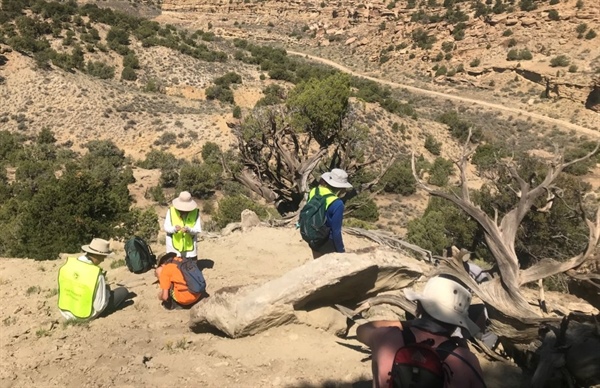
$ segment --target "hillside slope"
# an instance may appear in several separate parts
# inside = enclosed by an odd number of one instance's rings
[[[163,387],[167,386],[242,387],[370,387],[370,364],[366,352],[353,338],[341,339],[333,334],[333,329],[343,327],[345,320],[339,313],[323,311],[307,318],[307,323],[279,327],[254,336],[234,340],[210,333],[194,334],[187,329],[189,311],[164,311],[156,298],[157,289],[152,272],[134,276],[124,267],[110,268],[124,256],[121,244],[113,244],[117,252],[102,265],[108,272],[109,284],[126,284],[136,295],[133,304],[120,311],[85,325],[65,326],[56,307],[56,276],[62,260],[38,262],[24,259],[0,259],[0,291],[11,298],[0,298],[0,335],[2,367],[0,371],[0,386],[10,388],[35,386],[54,387]],[[277,229],[258,227],[246,233],[237,232],[225,237],[200,241],[201,256],[214,261],[214,268],[204,270],[210,295],[222,288],[265,282],[313,258],[294,228]],[[516,369],[482,360],[486,374],[495,387],[519,386],[520,372]],[[345,236],[350,251],[369,245],[350,236]],[[162,246],[153,246],[156,252],[162,252]]]

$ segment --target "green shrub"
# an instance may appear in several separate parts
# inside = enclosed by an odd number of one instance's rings
[[[423,49],[431,49],[436,40],[435,36],[429,35],[423,28],[418,28],[412,32],[412,38],[415,44],[419,47]]]
[[[376,222],[379,218],[379,213],[378,208],[374,200],[370,197],[368,192],[361,192],[360,194],[350,199],[346,204],[347,209],[351,209],[351,212],[349,213],[353,218],[369,222]]]
[[[435,76],[446,75],[447,71],[447,70],[446,66],[442,65],[436,71]]]
[[[218,164],[216,169],[215,167],[206,163],[191,163],[183,166],[180,171],[178,183],[177,185],[178,191],[189,191],[194,197],[206,198],[212,195],[216,189],[220,179],[221,170]]]
[[[124,80],[130,81],[134,81],[137,79],[137,75],[134,69],[130,67],[124,67],[121,74],[121,79]]]
[[[570,73],[574,73],[577,72],[578,68],[577,66],[573,64],[573,65],[570,66],[568,70]]]
[[[595,31],[590,29],[585,36],[585,39],[589,40],[594,39],[597,35]]]
[[[240,75],[234,72],[229,72],[224,75],[214,80],[214,84],[217,85],[224,87],[228,87],[232,84],[240,84],[242,83],[242,79]]]
[[[550,20],[552,20],[556,21],[560,20],[560,16],[557,10],[553,9],[552,9],[548,11],[548,16]]]
[[[441,47],[444,52],[448,53],[454,49],[455,45],[455,43],[453,42],[449,42],[443,42]]]
[[[587,26],[588,27],[586,23],[580,23],[576,28],[576,32],[581,36],[579,37],[583,37],[583,33],[587,30]]]
[[[523,60],[531,60],[533,57],[531,53],[528,49],[522,49],[524,50],[520,50],[519,55],[520,59]]]
[[[383,186],[385,192],[398,194],[406,196],[416,193],[416,181],[413,176],[411,167],[410,160],[399,160],[394,163],[381,179],[381,183]]]
[[[240,119],[242,116],[242,112],[240,107],[236,105],[236,106],[233,107],[232,114],[233,118]]]
[[[506,29],[503,33],[502,36],[507,37],[512,35],[513,33],[514,32],[510,29]]]
[[[508,52],[507,56],[507,60],[511,61],[520,60],[531,60],[532,56],[531,52],[527,49],[518,50],[516,49],[512,49]]]
[[[123,66],[125,67],[129,67],[133,69],[139,69],[140,67],[139,60],[136,55],[132,52],[130,53],[129,53],[123,57]]]
[[[262,219],[267,218],[268,213],[265,207],[256,203],[247,197],[242,195],[234,195],[236,196],[225,197],[218,202],[218,209],[215,215],[214,219],[218,226],[218,227],[223,228],[229,223],[241,221],[241,214],[243,210],[248,209],[253,211]]]
[[[444,124],[448,125],[450,131],[453,137],[460,140],[462,142],[466,141],[469,132],[469,128],[473,125],[466,121],[461,119],[456,111],[448,111],[443,114],[437,118],[437,122],[438,121]],[[471,141],[476,142],[480,140],[482,136],[481,129],[477,128],[473,128],[472,131]]]
[[[209,87],[205,90],[205,93],[207,100],[216,100],[227,103],[234,104],[234,99],[233,92],[229,88],[218,85],[213,86]]]
[[[469,65],[471,67],[476,67],[480,65],[480,59],[478,58],[476,58],[472,60]]]
[[[550,64],[550,66],[555,67],[565,67],[569,65],[570,61],[566,55],[560,55],[551,59]]]
[[[145,196],[155,202],[156,202],[161,205],[165,205],[167,204],[165,195],[161,186],[153,186],[148,189],[145,195]]]
[[[428,134],[425,141],[424,147],[430,152],[434,155],[440,155],[441,149],[441,142],[437,141],[433,135],[429,134]]]
[[[176,144],[177,140],[177,137],[175,133],[171,132],[165,132],[161,134],[161,135],[158,139],[154,141],[154,145],[171,145]]]
[[[478,167],[479,171],[487,170],[497,165],[499,160],[506,156],[507,152],[503,148],[498,145],[494,144],[486,143],[478,146],[471,160],[474,165]]]
[[[535,4],[534,0],[520,0],[519,5],[521,11],[531,11],[536,9],[537,7],[536,2]]]
[[[429,171],[429,177],[428,182],[431,184],[442,187],[447,185],[449,181],[449,177],[453,174],[453,163],[449,160],[439,157],[435,159],[435,160]]]
[[[87,73],[92,76],[102,79],[110,79],[114,78],[115,68],[103,62],[97,61],[96,62],[92,61],[87,61]]]
[[[138,162],[137,165],[142,168],[149,169],[154,169],[175,168],[179,167],[180,161],[171,153],[158,150],[150,150],[146,155],[145,160]]]

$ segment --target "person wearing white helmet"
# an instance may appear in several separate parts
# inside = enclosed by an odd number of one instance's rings
[[[449,342],[457,343],[444,357],[443,362],[445,371],[444,388],[476,388],[485,387],[481,369],[478,359],[468,348],[464,339],[454,336],[460,333],[461,327],[474,336],[480,329],[469,317],[468,312],[471,300],[471,293],[454,279],[444,276],[430,278],[421,294],[405,289],[407,299],[417,302],[417,318],[410,321],[375,321],[366,323],[357,327],[357,339],[371,348],[372,356],[373,387],[392,387],[390,378],[397,351],[405,346],[406,338],[411,338],[416,343],[429,342],[434,350]],[[409,336],[404,331],[411,332]]]

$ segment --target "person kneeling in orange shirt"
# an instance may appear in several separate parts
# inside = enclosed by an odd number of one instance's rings
[[[189,290],[185,278],[178,265],[183,259],[173,252],[169,252],[164,254],[158,261],[155,273],[159,283],[160,290],[158,294],[158,299],[162,301],[162,306],[169,310],[176,309],[186,309],[190,308],[202,298],[205,292],[194,293]]]

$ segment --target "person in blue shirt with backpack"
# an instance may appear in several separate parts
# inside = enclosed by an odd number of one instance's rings
[[[421,295],[408,289],[404,291],[407,299],[417,302],[417,318],[409,321],[374,321],[360,325],[356,332],[359,341],[370,347],[372,356],[373,387],[379,388],[422,387],[420,386],[453,388],[480,388],[486,386],[478,359],[469,349],[464,339],[455,335],[460,335],[460,328],[467,330],[471,335],[475,335],[480,329],[468,316],[471,297],[470,291],[452,277],[441,275],[429,279]]]
[[[336,252],[344,253],[345,249],[342,234],[342,230],[343,218],[345,207],[344,201],[340,198],[344,195],[347,189],[351,189],[352,185],[348,181],[348,174],[342,169],[336,168],[321,175],[319,185],[311,190],[308,197],[308,203],[313,198],[317,190],[322,197],[325,197],[326,207],[326,226],[330,229],[329,237],[321,247],[311,247],[314,259],[326,254]]]

